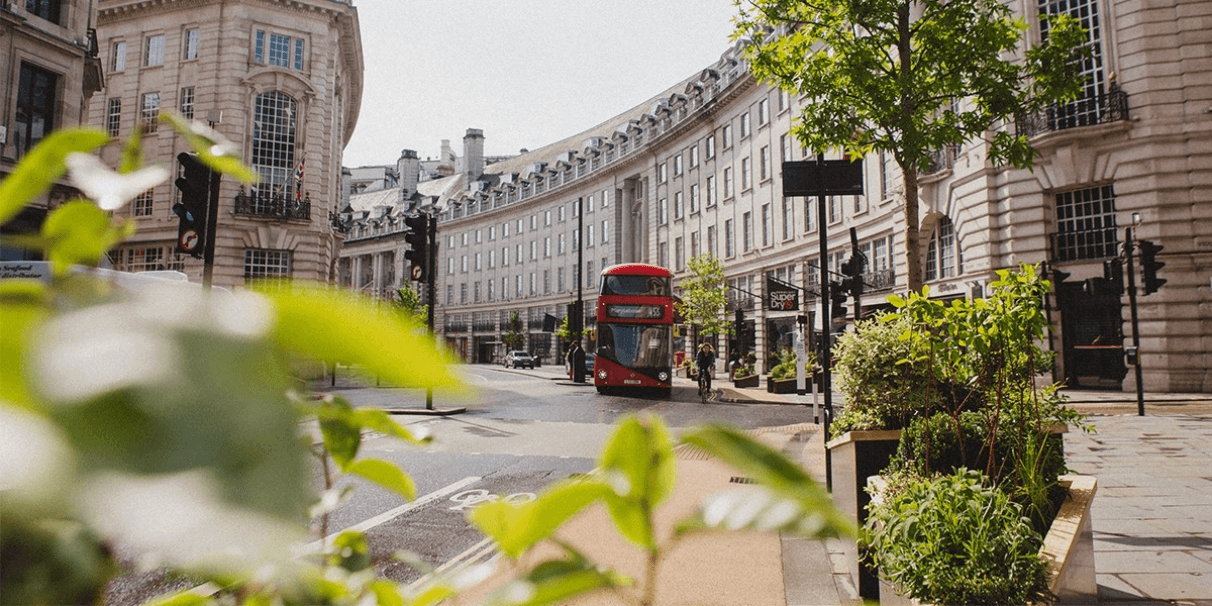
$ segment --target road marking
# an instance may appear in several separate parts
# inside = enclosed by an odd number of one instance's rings
[[[537,498],[535,493],[527,492],[510,494],[502,499],[501,494],[492,494],[486,489],[473,489],[458,493],[450,498],[451,501],[458,503],[458,505],[448,508],[453,511],[460,511],[475,507],[485,502],[492,502],[503,501],[507,503],[518,504],[533,501]]]
[[[341,533],[347,531],[360,531],[364,532],[374,527],[389,521],[403,514],[453,493],[483,479],[477,476],[470,476],[433,492],[427,494],[415,500],[365,520],[359,523],[335,532],[322,539],[317,540],[302,547],[302,553],[310,553],[318,550]]]

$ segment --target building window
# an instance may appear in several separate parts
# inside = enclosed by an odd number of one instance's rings
[[[293,198],[294,188],[296,125],[296,101],[284,93],[276,91],[257,95],[255,99],[251,161],[252,169],[260,175],[261,181],[258,187],[276,197]]]
[[[957,257],[955,232],[953,223],[946,217],[942,217],[939,222],[928,245],[925,273],[925,280],[933,280],[957,276]]]
[[[111,64],[111,71],[116,73],[124,71],[126,66],[127,44],[125,41],[120,41],[113,44],[112,48],[113,48]]]
[[[601,234],[600,239],[601,243],[606,244],[609,240],[609,220],[603,220],[601,224]]]
[[[674,203],[673,207],[675,220],[683,217],[683,192],[679,191],[674,192]]]
[[[752,187],[751,178],[751,160],[748,156],[742,159],[741,170],[741,183],[742,191],[748,190]]]
[[[474,303],[481,303],[481,281],[476,281],[473,285],[473,298]]]
[[[661,197],[658,201],[658,224],[665,225],[668,220],[668,203],[667,198]]]
[[[745,212],[743,215],[742,234],[743,240],[743,251],[746,252],[750,251],[753,247],[753,231],[752,212]]]
[[[730,258],[735,255],[734,232],[734,219],[727,219],[725,222],[725,244],[725,257]]]
[[[594,229],[594,225],[591,224],[586,226],[586,232],[587,246],[591,247],[595,245]]]
[[[467,288],[467,283],[460,283],[460,304],[467,304],[467,297],[468,293]]]
[[[21,68],[17,99],[15,128],[16,146],[23,151],[27,151],[49,134],[54,127],[54,118],[57,106],[56,97],[58,75],[23,62]]]
[[[120,130],[121,112],[121,98],[110,98],[108,102],[106,124],[106,129],[108,134],[115,137],[119,135]]]
[[[750,126],[750,112],[746,112],[742,114],[740,121],[740,135],[742,139],[747,137],[751,135]]]
[[[836,223],[841,220],[841,202],[839,196],[828,196],[828,211],[829,217],[828,217],[830,224]]]
[[[194,87],[183,87],[180,92],[180,112],[185,119],[194,119]]]
[[[1057,231],[1054,243],[1054,251],[1058,259],[1064,261],[1113,257],[1118,254],[1118,242],[1115,212],[1115,196],[1112,184],[1099,187],[1065,192],[1056,194]]]
[[[143,65],[146,67],[163,65],[164,60],[165,38],[163,34],[146,37],[144,48],[145,52]]]
[[[716,197],[715,176],[708,176],[706,179],[706,207],[712,207],[716,205]]]
[[[198,58],[200,35],[200,30],[196,28],[187,29],[184,36],[183,57],[184,60],[193,60]]]
[[[161,105],[160,92],[144,93],[141,101],[140,120],[145,132],[150,133],[156,132],[158,127],[158,117]]]
[[[25,0],[25,10],[29,13],[51,22],[58,24],[61,12],[60,8],[61,0]]]
[[[725,199],[732,198],[734,194],[733,189],[733,182],[732,167],[725,167],[723,173],[723,184],[724,190],[723,194]]]
[[[700,253],[700,239],[698,230],[690,233],[690,258],[698,257]]]
[[[561,255],[565,254],[566,248],[566,234],[561,232],[558,236],[557,245],[557,254]]]
[[[716,242],[716,225],[709,225],[707,228],[707,247],[706,252],[714,257],[717,249]]]
[[[680,153],[673,157],[673,173],[674,177],[682,175],[683,171],[683,158]]]
[[[532,297],[537,294],[536,278],[536,273],[532,271],[529,275],[529,293]]]
[[[699,162],[699,147],[697,143],[689,148],[689,164],[690,168],[694,168],[698,166]]]
[[[303,70],[304,42],[302,38],[295,38],[282,34],[257,30],[255,34],[254,51],[254,63]],[[266,46],[266,40],[268,36],[268,50]]]
[[[482,268],[482,255],[479,251],[474,256],[474,267],[475,271],[480,271]]]
[[[769,107],[768,98],[764,98],[759,101],[758,110],[759,113],[758,120],[759,127],[768,124],[769,120]]]
[[[761,208],[762,236],[762,247],[771,246],[772,228],[771,222],[772,220],[771,205],[768,203],[764,203]]]
[[[1105,80],[1103,70],[1101,35],[1101,23],[1098,0],[1039,0],[1038,6],[1041,15],[1067,14],[1078,20],[1086,32],[1088,39],[1082,44],[1089,53],[1078,65],[1078,73],[1073,75],[1085,83],[1077,99],[1049,111],[1056,112],[1048,117],[1049,127],[1056,130],[1097,124],[1105,120],[1103,114],[1111,110],[1110,104],[1101,102],[1105,89]],[[1041,39],[1047,40],[1048,32],[1047,22],[1040,19]]]
[[[658,183],[662,184],[667,182],[667,163],[662,163],[658,165],[657,178]]]
[[[597,286],[595,283],[596,276],[594,268],[594,261],[587,261],[586,287],[593,287]]]
[[[547,295],[551,294],[551,287],[550,270],[545,269],[543,272],[543,293]]]
[[[675,260],[675,267],[678,272],[684,270],[684,261],[683,238],[678,236],[675,240],[674,252]]]
[[[289,277],[290,273],[291,252],[284,250],[249,249],[245,251],[244,266],[244,276],[245,280],[264,279],[271,280]]]
[[[557,292],[563,292],[565,289],[565,268],[560,266],[557,270]]]
[[[782,212],[783,216],[782,231],[782,238],[787,241],[793,237],[794,213],[794,198],[785,196],[782,200]]]
[[[115,270],[128,272],[161,271],[170,270],[181,271],[185,268],[182,257],[176,253],[174,244],[169,245],[118,249],[113,256]]]
[[[722,145],[724,149],[728,149],[732,147],[732,132],[731,125],[729,124],[723,126],[722,131]]]
[[[544,257],[547,258],[551,257],[551,239],[549,236],[544,238]]]
[[[694,213],[698,212],[700,203],[699,198],[699,186],[696,182],[690,185],[689,208],[689,212]]]
[[[658,245],[658,265],[662,267],[668,267],[668,261],[669,257],[668,250],[668,242],[660,242]]]
[[[154,188],[146,191],[136,196],[132,202],[133,216],[151,216],[153,213]]]
[[[706,139],[705,143],[706,147],[706,159],[712,159],[716,156],[715,143],[715,135],[709,135]]]
[[[770,150],[769,146],[763,146],[760,151],[759,161],[759,175],[760,181],[764,181],[770,178]]]
[[[780,137],[780,162],[786,162],[791,160],[791,140],[788,134],[782,134]]]
[[[544,213],[544,226],[550,226],[552,223],[552,216],[550,210],[546,210]]]
[[[804,232],[810,232],[815,229],[816,215],[813,208],[813,202],[811,197],[803,197],[804,221]]]

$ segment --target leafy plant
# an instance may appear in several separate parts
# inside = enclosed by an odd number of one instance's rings
[[[1017,605],[1045,601],[1050,597],[1047,588],[1047,563],[1038,555],[1042,541],[1022,514],[1022,508],[1001,491],[989,486],[987,479],[978,472],[960,468],[955,473],[930,480],[910,481],[873,507],[863,534],[865,543],[874,548],[868,552],[884,578],[904,593],[924,602],[945,605],[987,604],[992,605]]]
[[[687,262],[688,274],[680,281],[681,299],[675,301],[676,312],[688,322],[699,327],[701,335],[730,335],[734,326],[723,315],[727,300],[727,293],[722,262],[709,253],[690,258]]]
[[[523,325],[517,310],[512,310],[507,325],[507,331],[503,333],[501,338],[508,349],[513,350],[521,349],[525,340],[525,336],[523,333]]]
[[[796,369],[797,355],[792,349],[788,348],[778,354],[778,363],[771,370],[770,375],[772,379],[779,380],[797,378],[798,374]],[[806,375],[810,380],[816,365],[814,352],[807,352],[807,360],[804,365],[806,371]]]
[[[834,437],[851,430],[896,429],[903,427],[911,415],[926,409],[926,400],[934,389],[931,385],[931,376],[925,361],[914,354],[913,343],[901,336],[914,328],[908,318],[878,317],[856,323],[854,332],[842,333],[833,351],[835,385],[845,396],[846,406],[841,408],[830,428]]]

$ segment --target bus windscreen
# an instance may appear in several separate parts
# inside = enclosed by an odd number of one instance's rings
[[[601,295],[658,296],[666,297],[671,296],[670,279],[665,277],[626,275],[608,275],[603,277]]]
[[[598,355],[603,356],[625,367],[635,369],[668,367],[671,356],[671,327],[667,325],[636,325],[604,324],[598,326]]]

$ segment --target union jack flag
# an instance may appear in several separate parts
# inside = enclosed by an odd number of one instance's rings
[[[304,172],[304,161],[305,160],[301,159],[294,173],[294,181],[302,181],[303,176]]]

